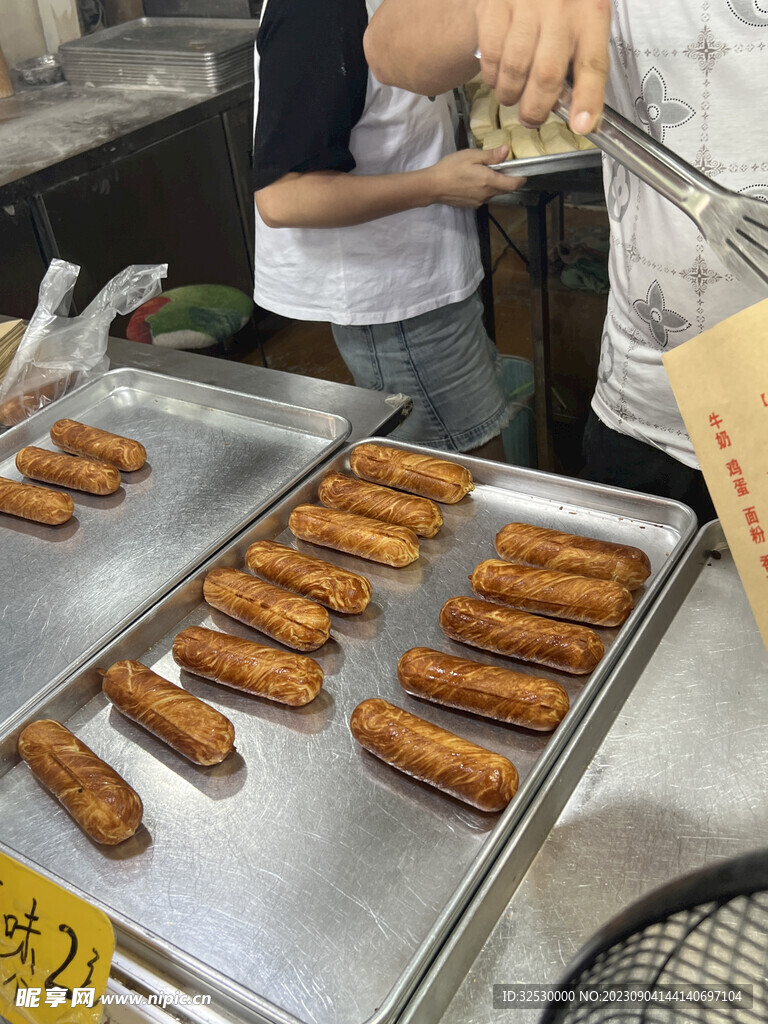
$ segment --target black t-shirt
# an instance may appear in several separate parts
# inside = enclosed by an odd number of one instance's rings
[[[257,36],[260,70],[259,100],[255,134],[254,163],[254,188],[258,191],[290,172],[308,172],[322,170],[351,171],[356,165],[349,146],[351,130],[362,115],[367,90],[368,68],[363,49],[363,36],[369,21],[365,0],[269,0]]]

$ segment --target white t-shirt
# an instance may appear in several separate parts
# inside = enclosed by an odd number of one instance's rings
[[[717,182],[731,190],[768,200],[768,119],[764,113],[768,94],[768,11],[763,0],[685,0],[661,5],[645,0],[613,0],[611,70],[606,102]],[[606,199],[611,218],[610,293],[593,408],[606,426],[656,446],[690,467],[698,465],[661,360],[661,354],[766,297],[754,283],[734,279],[687,216],[613,160],[603,158]]]
[[[312,229],[268,228],[256,210],[254,299],[259,306],[290,317],[346,325],[380,324],[406,319],[466,298],[475,290],[483,275],[473,211],[435,204],[349,227]],[[367,75],[363,112],[348,134],[348,150],[356,164],[349,174],[368,175],[405,172],[430,166],[455,149],[451,105],[447,96],[431,99],[378,83],[364,63],[344,70],[346,76]],[[342,21],[354,2],[364,5],[370,18],[381,0],[336,0],[324,6],[325,30],[322,38],[302,39],[301,26],[325,5],[318,0],[308,0],[301,18],[301,0],[293,0],[297,24],[281,23],[280,32],[291,35],[295,67],[317,55],[317,47],[322,45],[324,57],[337,41],[336,27],[328,27],[335,18]],[[258,117],[260,55],[256,49],[255,125]],[[269,7],[266,3],[262,11],[262,27]],[[332,120],[332,106],[328,102],[328,120]],[[280,102],[300,103],[285,96]],[[354,92],[354,82],[348,81],[349,90]],[[268,45],[278,45],[270,35]]]

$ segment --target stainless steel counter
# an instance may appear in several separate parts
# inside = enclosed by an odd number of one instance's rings
[[[253,85],[251,81],[219,89],[173,91],[157,88],[75,87],[67,83],[28,89],[0,101],[0,234],[4,238],[0,259],[0,307],[30,318],[37,301],[37,285],[53,257],[64,256],[84,268],[74,294],[75,309],[82,309],[108,278],[131,263],[168,262],[167,288],[198,282],[228,284],[248,292],[253,281],[253,206],[250,161]],[[190,207],[199,211],[197,217],[189,219]],[[172,183],[183,180],[183,189]],[[200,246],[201,237],[211,242]]]
[[[471,915],[461,920],[401,1019],[404,1024],[440,1020],[442,1024],[496,1024],[510,1012],[492,1008],[493,984],[554,984],[582,945],[613,915],[656,886],[699,867],[768,844],[768,657],[718,523],[702,530],[690,556],[669,582],[669,626],[604,738],[593,736],[595,754],[529,868],[512,878],[492,869],[478,893],[486,914],[501,915],[487,941],[473,940]],[[134,366],[347,416],[353,424],[352,439],[392,430],[402,414],[403,400],[346,386],[227,361],[112,339],[108,348],[112,366]],[[540,1011],[516,1010],[510,1024],[535,1024]],[[118,978],[127,966],[119,955],[114,963]],[[571,790],[571,780],[551,783]]]
[[[723,546],[718,523],[702,531],[691,568],[695,575],[688,595],[561,814],[441,1018],[441,1024],[534,1024],[541,1011],[493,1009],[492,984],[554,984],[582,945],[612,916],[655,887],[704,865],[768,845],[768,657],[730,554]],[[458,945],[469,933],[459,928],[452,941]],[[707,542],[719,539],[714,558]]]
[[[0,193],[10,196],[12,184],[31,178],[29,188],[41,184],[33,177],[64,162],[110,144],[114,146],[126,136],[185,112],[191,117],[200,118],[195,108],[217,109],[231,102],[231,95],[248,97],[253,83],[215,92],[209,89],[174,91],[151,88],[106,88],[78,87],[61,84],[20,91],[11,97],[0,100]]]

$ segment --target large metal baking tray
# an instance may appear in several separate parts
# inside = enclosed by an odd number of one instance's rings
[[[532,177],[578,170],[601,165],[602,152],[597,147],[578,151],[546,155],[539,157],[508,160],[497,164],[489,165],[491,169],[515,177]],[[464,126],[469,148],[478,148],[471,130],[469,117],[470,105],[465,89],[454,89],[458,111]]]
[[[472,471],[478,487],[457,506],[444,506],[445,526],[435,539],[423,541],[420,560],[404,570],[384,567],[293,541],[285,526],[292,507],[315,498],[322,467],[37,707],[27,710],[26,720],[44,715],[64,721],[138,789],[145,801],[145,825],[135,838],[106,853],[94,846],[40,788],[14,752],[21,720],[3,735],[0,836],[6,848],[104,908],[117,926],[120,954],[146,976],[147,966],[191,993],[212,993],[214,1008],[248,1022],[392,1022],[452,929],[456,918],[521,821],[545,774],[566,745],[583,709],[609,678],[621,650],[648,613],[661,585],[695,531],[693,512],[676,503],[516,467],[459,457]],[[573,701],[570,714],[551,738],[408,699],[397,684],[395,662],[405,649],[421,643],[498,664],[509,663],[444,639],[436,619],[443,601],[456,593],[469,593],[467,576],[481,559],[492,555],[495,532],[515,518],[640,545],[651,557],[653,573],[626,625],[619,631],[602,630],[608,653],[588,679],[545,673],[563,681]],[[276,538],[369,575],[375,598],[362,617],[333,616],[332,639],[314,655],[326,671],[326,689],[316,701],[300,711],[277,707],[180,673],[169,652],[176,632],[192,624],[206,624],[248,637],[254,633],[201,603],[203,575],[213,566],[242,564],[247,546],[257,538]],[[519,793],[501,816],[475,811],[389,768],[358,748],[348,729],[348,716],[359,700],[378,694],[512,758],[522,777]],[[137,658],[226,711],[236,727],[238,755],[213,770],[194,769],[110,708],[101,694],[97,669],[125,657]],[[346,469],[349,452],[343,452],[330,465]]]
[[[76,511],[69,523],[54,528],[0,514],[0,636],[2,640],[2,666],[0,670],[0,724],[36,694],[70,673],[132,621],[344,442],[351,426],[345,418],[132,368],[115,369],[53,403],[0,437],[0,476],[22,480],[14,462],[17,451],[28,444],[55,450],[48,433],[56,419],[67,417],[142,440],[148,452],[148,464],[136,473],[123,474],[123,485],[113,496],[99,497],[71,491]]]
[[[542,786],[528,813],[537,817],[536,838],[556,825],[541,849],[524,828],[513,837],[477,892],[404,1013],[400,1024],[488,1024],[499,1019],[491,998],[493,983],[556,985],[569,958],[604,922],[655,886],[718,857],[731,857],[758,847],[768,833],[764,780],[768,771],[768,750],[761,739],[768,717],[763,693],[768,659],[719,520],[704,525],[670,575],[653,608],[627,646],[612,677],[585,714],[556,774]],[[534,1024],[542,1012],[521,1007],[513,1015],[515,1023]],[[558,792],[558,776],[582,777],[573,794]]]

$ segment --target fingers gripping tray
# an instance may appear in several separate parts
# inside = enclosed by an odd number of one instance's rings
[[[339,454],[290,493],[32,709],[4,736],[0,797],[2,846],[105,909],[116,925],[120,953],[192,992],[212,993],[214,1008],[248,1022],[390,1022],[396,1019],[499,853],[526,822],[525,811],[568,743],[580,717],[610,677],[624,646],[653,609],[656,594],[693,534],[696,522],[690,510],[673,502],[465,457],[451,459],[471,469],[476,488],[455,505],[441,505],[444,523],[435,538],[419,538],[420,557],[405,568],[394,568],[297,540],[288,527],[290,512],[300,504],[317,504],[318,483],[330,468],[348,474],[350,450]],[[449,640],[438,625],[439,610],[450,597],[470,594],[468,577],[479,561],[494,557],[494,537],[510,521],[521,521],[641,547],[651,559],[651,577],[635,595],[634,611],[619,629],[597,629],[607,651],[595,671],[583,677],[530,666]],[[360,615],[331,614],[331,637],[312,654],[326,675],[320,694],[304,707],[290,708],[218,685],[180,669],[170,652],[178,632],[199,626],[270,644],[261,634],[204,603],[203,580],[212,569],[244,568],[246,551],[256,540],[272,540],[369,578],[374,596]],[[483,813],[392,768],[362,749],[350,734],[349,717],[361,700],[377,696],[512,761],[520,775],[519,791],[502,813]],[[135,836],[104,854],[40,787],[15,752],[16,736],[25,723],[44,716],[63,722],[132,785],[144,800],[144,821]],[[568,692],[571,710],[554,733],[536,733],[419,700],[401,690],[395,669],[401,654],[417,645],[558,681]],[[236,753],[212,768],[195,768],[111,707],[102,694],[99,671],[122,659],[135,659],[221,710],[234,724]]]

